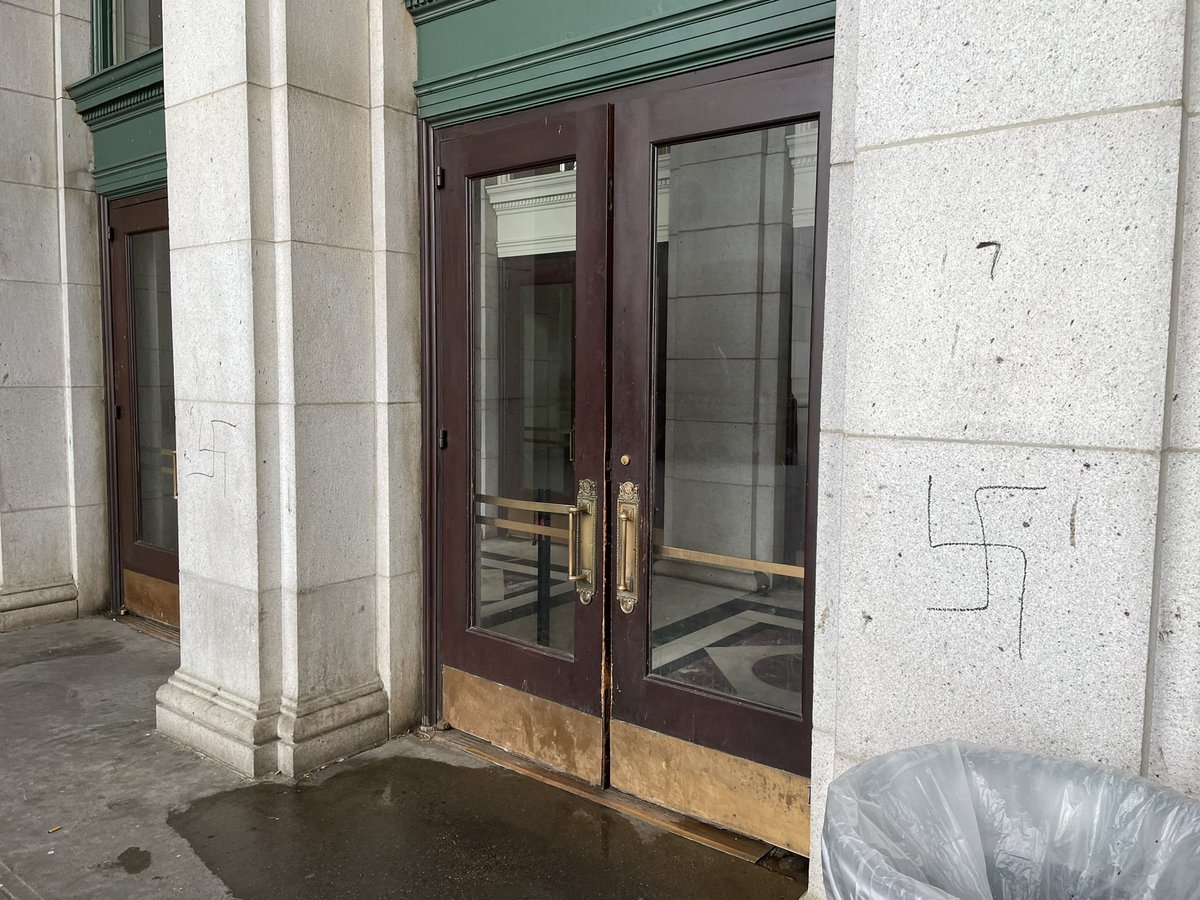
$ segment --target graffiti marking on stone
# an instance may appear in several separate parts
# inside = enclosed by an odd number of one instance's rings
[[[982,612],[989,609],[992,593],[992,558],[996,550],[1017,553],[1021,560],[1021,578],[1018,607],[1018,657],[1023,658],[1023,634],[1024,610],[1028,571],[1028,556],[1024,548],[1013,544],[992,542],[988,538],[987,527],[981,503],[981,495],[991,492],[1038,492],[1046,490],[1046,486],[985,485],[975,489],[973,499],[979,526],[979,540],[965,541],[935,541],[932,520],[933,475],[929,475],[927,490],[927,535],[930,548],[934,550],[951,547],[971,547],[981,549],[985,590],[980,604],[964,606],[942,606],[926,607],[931,612]]]
[[[227,495],[227,451],[218,448],[218,425],[236,429],[236,424],[224,420],[212,419],[207,423],[209,431],[207,445],[205,447],[204,429],[202,425],[197,428],[195,453],[207,456],[207,470],[194,470],[187,473],[188,477],[197,476],[215,480],[219,474],[223,497]],[[190,460],[189,455],[185,452],[185,458]]]

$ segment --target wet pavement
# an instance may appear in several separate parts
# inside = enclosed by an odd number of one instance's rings
[[[177,665],[178,648],[106,619],[91,619],[0,635],[0,898],[240,898],[490,898],[520,900],[551,898],[692,898],[797,898],[802,885],[529,778],[494,766],[443,742],[407,736],[302,779],[247,780],[153,732],[154,692]]]

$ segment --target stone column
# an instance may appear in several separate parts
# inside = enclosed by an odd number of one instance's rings
[[[420,625],[416,565],[404,498],[420,497],[413,439],[413,358],[403,352],[420,341],[415,274],[415,191],[415,137],[411,114],[412,36],[406,13],[360,3],[238,1],[168,9],[164,23],[178,426],[181,455],[181,668],[159,692],[159,728],[249,773],[304,771],[371,745],[410,723],[417,710]]]
[[[951,737],[1109,763],[1136,772],[1142,767],[1149,646],[1155,637],[1155,552],[1179,172],[1184,0],[1154,0],[1137,8],[1094,5],[1085,18],[1070,4],[1009,4],[847,0],[838,3],[820,459],[813,748],[813,896],[822,896],[818,858],[825,792],[831,779],[857,761],[907,745]]]
[[[0,119],[6,123],[0,138],[0,208],[6,212],[0,227],[0,631],[97,612],[108,603],[98,247],[96,202],[90,170],[90,136],[65,94],[66,85],[87,75],[90,67],[90,5],[79,0],[46,0],[34,3],[0,3],[0,33],[11,38],[0,66]]]
[[[377,652],[379,673],[389,697],[389,732],[396,735],[420,720],[423,649],[421,410],[421,372],[420,243],[416,100],[412,86],[416,76],[416,34],[412,19],[402,5],[388,0],[369,0],[370,110],[374,296],[374,395],[376,424],[377,520],[376,544],[377,586]]]
[[[1200,492],[1200,176],[1200,80],[1197,32],[1200,7],[1192,1],[1189,11],[1187,50],[1191,80],[1184,85],[1183,130],[1175,302],[1172,316],[1170,376],[1167,389],[1161,486],[1156,621],[1150,644],[1155,682],[1151,693],[1153,720],[1147,736],[1144,761],[1146,774],[1192,796],[1200,796],[1200,506],[1196,499]]]

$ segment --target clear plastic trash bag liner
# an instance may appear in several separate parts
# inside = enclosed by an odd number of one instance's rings
[[[830,900],[1174,900],[1200,900],[1200,802],[1141,778],[1106,767],[951,742],[888,753],[849,770],[829,786],[821,848],[825,885]]]

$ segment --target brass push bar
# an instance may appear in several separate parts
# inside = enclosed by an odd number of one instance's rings
[[[517,532],[566,540],[571,532],[567,529],[503,518],[477,514],[475,518],[478,524],[489,525]],[[568,515],[572,508],[570,505],[508,498],[498,496],[477,494],[476,503],[511,509],[515,509],[559,515]]]
[[[476,513],[475,522],[522,533],[561,539],[568,542],[568,580],[574,584],[581,603],[585,605],[591,602],[595,592],[595,517],[597,493],[595,482],[590,479],[582,479],[579,484],[579,490],[576,505],[523,500],[492,495],[476,494],[476,502],[482,505],[567,516],[567,525],[565,529]],[[588,518],[587,526],[581,523],[582,516]]]
[[[566,540],[570,534],[566,528],[556,528],[508,519],[477,514],[475,520],[477,524],[487,525],[527,534],[551,537]]]
[[[718,567],[778,575],[803,579],[805,574],[805,567],[801,566],[755,560],[668,546],[655,546],[653,551],[655,556],[659,558],[690,561]]]
[[[476,494],[476,502],[481,504],[498,506],[509,509],[517,509],[563,515],[570,513],[573,508],[570,504],[536,501],[530,501],[491,495]]]

